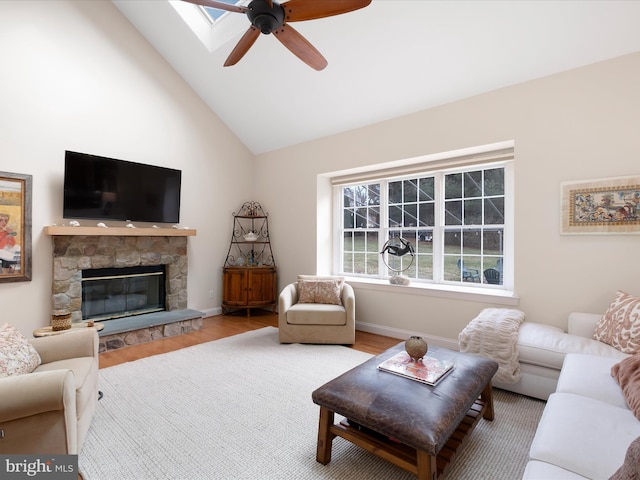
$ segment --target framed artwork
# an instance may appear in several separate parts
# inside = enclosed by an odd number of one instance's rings
[[[0,172],[0,282],[31,281],[31,238],[32,221],[31,210],[32,200],[32,176],[5,172]]]
[[[566,234],[640,234],[640,176],[630,176],[603,179],[566,182],[561,183],[561,214],[562,218],[561,233]]]

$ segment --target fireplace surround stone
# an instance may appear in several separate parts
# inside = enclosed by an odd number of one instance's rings
[[[157,313],[177,313],[183,310],[189,314],[182,320],[179,315],[168,315],[169,320],[151,320],[147,328],[134,327],[129,331],[121,328],[112,335],[101,336],[101,351],[201,329],[202,316],[193,315],[194,311],[187,309],[187,283],[188,273],[187,240],[185,234],[161,236],[156,230],[150,235],[145,235],[143,229],[136,229],[135,236],[132,232],[125,235],[67,235],[53,234],[53,265],[52,310],[68,310],[71,314],[73,323],[82,321],[82,270],[97,268],[118,268],[145,265],[165,265],[166,275],[166,312]]]
[[[53,266],[52,309],[57,310],[68,309],[72,316],[72,321],[82,321],[81,309],[82,297],[81,288],[82,270],[97,268],[118,268],[142,265],[165,265],[167,277],[166,309],[169,311],[187,308],[187,278],[188,274],[187,251],[187,241],[186,237],[100,236],[54,236],[53,241]]]

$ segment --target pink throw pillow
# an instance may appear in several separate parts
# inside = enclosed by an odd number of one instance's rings
[[[620,385],[624,397],[628,406],[635,416],[640,420],[640,354],[636,354],[623,360],[612,367],[611,374],[616,381]]]
[[[593,337],[594,339],[610,345],[624,353],[633,354],[640,353],[640,298],[618,291],[614,299],[602,317],[598,322]]]

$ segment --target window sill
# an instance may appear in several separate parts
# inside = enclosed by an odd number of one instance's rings
[[[345,281],[354,287],[369,290],[427,296],[441,298],[488,303],[513,307],[517,306],[519,302],[519,298],[515,292],[490,288],[483,289],[472,287],[419,283],[412,283],[408,286],[398,285],[393,285],[384,280],[345,276]]]

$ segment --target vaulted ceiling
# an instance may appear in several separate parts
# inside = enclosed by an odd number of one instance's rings
[[[210,51],[187,24],[179,11],[197,6],[178,1],[112,0],[115,5],[255,155],[346,131],[500,88],[623,55],[640,51],[640,1],[559,0],[549,1],[501,0],[497,1],[375,0],[366,8],[338,16],[296,23],[294,27],[328,59],[328,66],[322,71],[315,71],[295,57],[271,35],[262,35],[237,66],[223,67],[224,61],[250,24],[242,14],[228,22],[221,46]]]

